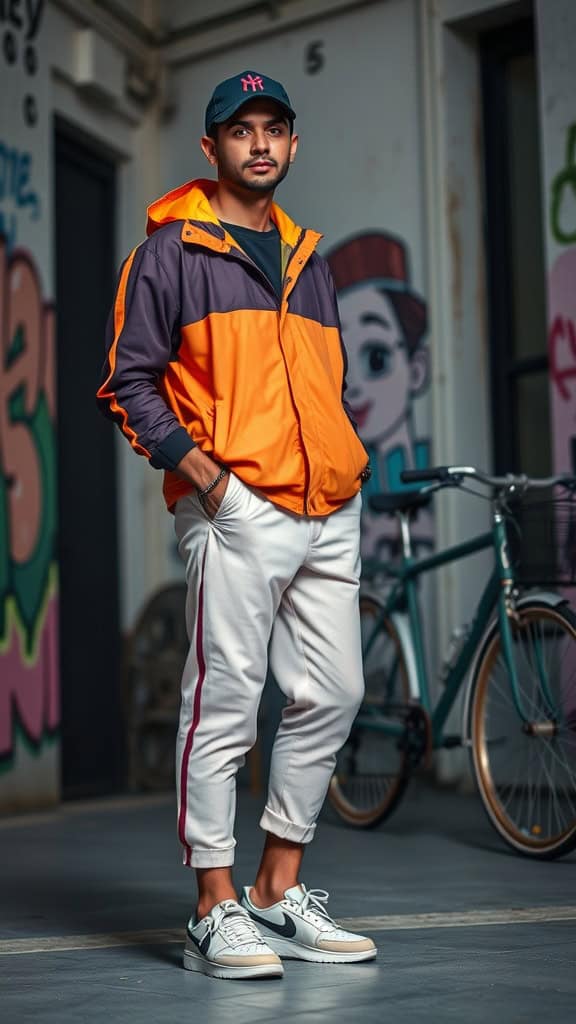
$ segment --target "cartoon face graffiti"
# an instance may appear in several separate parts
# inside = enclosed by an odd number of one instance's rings
[[[425,302],[410,289],[405,246],[401,241],[384,233],[372,233],[357,236],[336,248],[327,256],[337,289],[343,335],[349,361],[346,397],[358,426],[360,435],[367,444],[378,446],[389,444],[409,421],[413,399],[425,391],[428,381],[428,352],[422,345],[427,323]]]
[[[409,416],[412,399],[419,395],[426,387],[428,372],[427,352],[421,348],[411,353],[403,327],[387,292],[372,285],[361,285],[341,293],[339,300],[343,335],[349,360],[346,396],[361,436],[369,444],[379,444],[390,438]]]
[[[372,232],[358,235],[342,243],[326,256],[337,288],[343,337],[348,357],[346,401],[369,453],[372,476],[365,488],[366,494],[403,489],[402,470],[429,466],[430,444],[428,437],[418,436],[414,423],[413,402],[427,389],[429,358],[424,342],[427,327],[426,303],[411,289],[406,248],[402,241],[384,232]],[[381,552],[393,556],[397,549],[397,530],[395,521],[373,514],[365,501],[363,516],[362,550],[365,557]],[[428,547],[433,546],[433,527],[430,516],[421,515],[412,528],[415,543]]]

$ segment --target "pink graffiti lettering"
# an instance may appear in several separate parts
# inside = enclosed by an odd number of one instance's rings
[[[570,390],[567,386],[566,381],[576,378],[576,330],[574,322],[569,318],[558,314],[554,317],[549,334],[549,349],[550,375],[562,400],[569,401],[571,397]]]
[[[27,663],[24,657],[21,637],[13,621],[9,622],[5,653],[1,654],[0,687],[0,758],[11,754],[14,746],[13,727],[15,711],[30,740],[35,743],[40,743],[46,730],[54,731],[60,722],[60,706],[57,647],[58,639],[58,600],[54,595],[49,601],[39,638],[36,658],[34,664]]]
[[[53,415],[55,402],[53,374],[54,311],[44,303],[36,268],[26,253],[18,249],[8,261],[4,242],[0,239],[0,358],[3,369],[0,373],[0,465],[9,483],[10,544],[12,557],[16,563],[26,563],[34,551],[39,534],[42,500],[38,454],[28,427],[24,422],[14,422],[10,414],[10,404],[16,394],[22,391],[25,414],[32,416],[41,390],[46,391]]]
[[[20,725],[29,743],[39,744],[46,732],[55,730],[60,718],[58,667],[58,600],[48,576],[49,562],[34,565],[40,538],[44,529],[46,473],[53,473],[53,469],[41,464],[37,437],[34,432],[40,399],[45,400],[51,422],[55,416],[54,358],[55,354],[55,319],[53,310],[44,302],[38,272],[32,258],[23,250],[14,250],[9,257],[4,239],[0,235],[0,473],[8,487],[3,552],[8,564],[8,594],[1,593],[3,634],[0,638],[0,758],[12,755],[14,748],[16,722]],[[29,622],[23,617],[21,596],[31,580],[28,566],[33,566],[38,586],[38,605],[28,603]],[[15,570],[25,568],[28,575],[19,575],[21,591],[14,584]],[[46,559],[54,557],[49,547]]]
[[[576,395],[576,247],[569,247],[558,254],[549,272],[548,285],[548,340],[550,383],[550,404],[553,450],[554,473],[568,472],[574,469],[575,444],[573,440],[575,429]]]

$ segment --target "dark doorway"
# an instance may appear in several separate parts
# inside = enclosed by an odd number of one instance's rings
[[[55,213],[57,333],[60,625],[60,653],[62,709],[62,790],[64,797],[89,796],[117,791],[122,781],[123,748],[119,672],[120,654],[115,457],[114,433],[95,409],[95,391],[104,356],[104,327],[113,296],[114,270],[115,164],[59,118],[55,124]]]
[[[485,167],[485,218],[488,261],[487,274],[488,286],[495,472],[511,471],[546,476],[551,472],[551,431],[550,424],[542,197],[540,159],[538,81],[532,20],[524,20],[481,36],[481,50]]]

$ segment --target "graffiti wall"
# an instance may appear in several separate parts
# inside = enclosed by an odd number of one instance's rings
[[[573,60],[572,41],[576,32],[576,7],[571,0],[539,1],[538,8],[538,39],[541,92],[541,108],[546,224],[546,249],[548,272],[548,337],[554,462],[555,472],[576,471],[576,102],[576,67]]]
[[[51,237],[50,124],[48,104],[48,72],[43,52],[44,0],[0,6],[0,810],[39,805],[57,799],[59,698],[58,675],[58,595],[55,553],[56,517],[55,351],[55,314],[50,301],[52,286]]]
[[[557,471],[576,470],[576,122],[568,127],[565,133],[566,145],[565,160],[552,181],[549,200],[550,232],[555,244],[560,250],[554,259],[549,272],[548,289],[549,329],[548,339],[550,368],[554,461]]]

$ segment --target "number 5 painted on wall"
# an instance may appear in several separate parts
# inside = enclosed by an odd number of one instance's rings
[[[309,44],[305,51],[305,69],[308,74],[317,74],[323,67],[325,63],[325,57],[323,52],[324,46],[324,41],[314,41]]]

